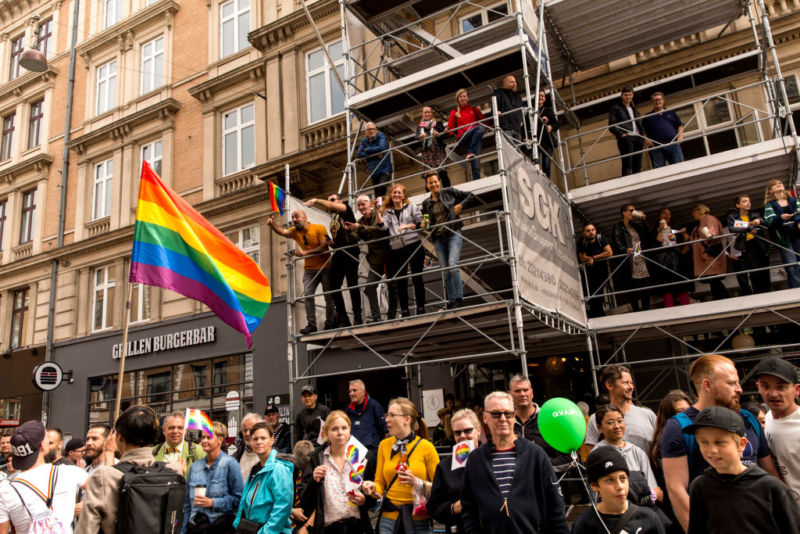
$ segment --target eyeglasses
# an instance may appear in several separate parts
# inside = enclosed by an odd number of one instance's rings
[[[404,414],[394,413],[389,412],[385,414],[384,418],[387,419],[393,418],[396,417],[404,417]]]
[[[462,435],[469,436],[473,434],[474,428],[465,428],[467,429],[459,430],[453,430],[455,436],[457,437]]]
[[[493,419],[498,419],[498,420],[502,418],[509,419],[513,419],[514,417],[514,412],[512,411],[491,411],[487,413],[489,413]]]

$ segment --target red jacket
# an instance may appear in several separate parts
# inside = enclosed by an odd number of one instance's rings
[[[449,116],[448,125],[448,130],[454,130],[456,127],[471,124],[471,126],[458,128],[457,133],[458,140],[470,129],[476,126],[476,122],[485,118],[481,111],[477,108],[472,106],[469,106],[460,108],[460,119],[456,114],[458,110],[452,110]]]

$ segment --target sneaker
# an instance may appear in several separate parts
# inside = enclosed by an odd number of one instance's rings
[[[316,326],[309,325],[304,328],[300,330],[300,334],[305,335],[309,335],[318,331]]]
[[[466,155],[466,159],[469,160],[477,156],[474,155],[476,154],[470,153],[469,153]]]
[[[337,326],[340,327],[350,327],[351,323],[347,315],[343,315],[345,316],[339,316],[337,320]]]
[[[379,322],[382,320],[380,316],[379,315],[377,316],[368,317],[366,320],[366,324],[371,324]]]
[[[454,308],[460,308],[464,306],[464,302],[463,299],[456,299],[454,304],[453,307]]]
[[[418,306],[416,309],[416,314],[417,316],[422,315],[426,313],[426,309],[425,306]]]
[[[337,328],[337,321],[334,319],[329,319],[331,320],[326,320],[324,324],[324,330],[329,330]]]
[[[361,314],[354,314],[353,321],[353,325],[360,325],[364,323],[363,318]]]
[[[401,317],[410,317],[411,315],[410,310],[408,309],[403,309],[401,312]]]

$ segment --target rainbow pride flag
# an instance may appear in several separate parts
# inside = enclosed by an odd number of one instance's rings
[[[285,204],[286,196],[285,191],[276,185],[271,182],[268,182],[269,193],[272,212],[276,211],[283,215],[285,210]]]
[[[204,303],[223,321],[245,335],[248,347],[252,345],[252,332],[258,327],[271,302],[271,292],[268,280],[257,264],[204,218],[176,193],[163,184],[157,174],[144,161],[141,175],[131,263],[130,281],[165,288]]]
[[[187,408],[185,420],[185,430],[199,430],[205,433],[211,437],[214,435],[212,422],[208,416],[203,411],[196,409]]]

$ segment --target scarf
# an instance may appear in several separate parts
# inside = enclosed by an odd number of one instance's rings
[[[415,439],[416,437],[415,433],[412,430],[411,433],[403,439],[396,439],[392,447],[391,452],[390,458],[396,454],[400,452],[401,456],[407,455],[407,445]]]

